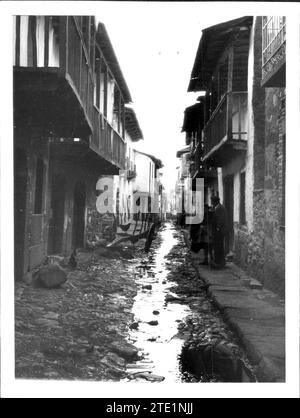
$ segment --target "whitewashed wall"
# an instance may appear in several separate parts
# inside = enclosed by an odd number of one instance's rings
[[[137,175],[134,182],[134,189],[141,192],[154,193],[154,185],[155,167],[154,163],[151,158],[145,155],[135,152],[135,159],[136,169]]]

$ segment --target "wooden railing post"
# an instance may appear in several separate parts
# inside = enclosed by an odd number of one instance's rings
[[[33,67],[37,67],[37,32],[36,34],[37,26],[37,17],[35,16],[29,16],[29,30],[31,34],[32,44],[32,65]],[[28,50],[28,55],[29,53],[29,48]]]
[[[242,130],[241,125],[241,116],[242,118],[241,111],[241,94],[238,94],[238,139],[240,140],[242,139],[241,134]]]
[[[20,16],[16,16],[16,42],[15,59],[15,65],[18,66],[20,65],[20,32],[21,18]]]
[[[226,129],[227,137],[228,140],[232,139],[232,87],[233,71],[233,67],[234,53],[233,46],[231,46],[229,50],[228,59],[228,71],[227,100],[227,106],[226,110],[227,120],[227,125]]]

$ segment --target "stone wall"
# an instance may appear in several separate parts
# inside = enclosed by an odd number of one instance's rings
[[[265,286],[280,293],[284,293],[285,259],[285,164],[285,89],[281,88],[266,88],[266,110],[265,137],[266,163],[265,184],[265,245],[264,282]]]
[[[87,247],[92,248],[104,242],[104,240],[109,241],[114,240],[116,227],[115,226],[115,217],[111,214],[100,214],[95,207],[87,207],[87,214],[86,237],[86,241]]]
[[[284,296],[285,290],[285,212],[284,206],[285,200],[285,89],[271,88],[266,90],[265,103],[266,116],[265,123],[264,159],[265,164],[256,168],[256,184],[262,186],[261,170],[264,169],[264,177],[263,188],[254,190],[253,197],[254,224],[252,232],[236,224],[235,229],[235,254],[237,262],[252,275],[263,283],[265,287]],[[262,162],[260,146],[260,160]]]
[[[236,261],[251,275],[263,283],[264,279],[264,225],[265,213],[264,190],[256,191],[253,195],[253,209],[254,217],[253,230],[249,231],[246,227],[242,227],[237,224],[235,226],[235,247],[234,249]]]
[[[249,123],[252,127],[253,145],[253,189],[252,194],[253,216],[253,225],[242,226],[235,222],[235,232],[234,249],[236,261],[251,275],[262,282],[265,287],[283,295],[285,288],[285,211],[284,207],[285,201],[285,88],[262,88],[260,84],[261,80],[261,54],[260,47],[261,41],[260,18],[257,18],[254,34],[254,62],[253,85],[249,84],[248,88],[251,93],[252,98],[249,111]]]

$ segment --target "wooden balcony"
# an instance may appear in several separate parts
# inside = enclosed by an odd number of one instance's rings
[[[27,121],[31,120],[58,135],[65,136],[82,136],[91,134],[93,130],[92,123],[93,93],[93,68],[90,47],[93,37],[91,33],[91,18],[87,17],[85,36],[83,30],[82,16],[16,16],[15,21],[14,93],[15,119]],[[24,30],[28,32],[28,41],[25,41]]]
[[[215,167],[212,167],[208,164],[203,163],[203,149],[202,144],[203,143],[199,142],[198,143],[194,150],[192,154],[192,161],[190,165],[190,174],[193,179],[198,178],[204,178],[206,182],[216,178],[217,178],[217,171]]]
[[[286,49],[286,20],[284,16],[263,16],[262,33],[262,87],[285,87]]]
[[[204,145],[202,161],[214,167],[222,166],[239,153],[244,152],[247,148],[247,92],[229,92],[224,95],[211,116],[204,128]]]
[[[90,138],[90,148],[101,157],[109,162],[113,165],[118,169],[125,170],[126,166],[125,158],[126,152],[126,144],[119,134],[115,131],[103,115],[99,111],[96,107],[93,107],[93,124],[94,130],[92,135]]]
[[[95,30],[92,17],[86,16],[16,16],[15,21],[14,93],[15,122],[41,126],[47,136],[54,138],[53,149],[59,156],[60,152],[66,158],[69,152],[71,158],[76,157],[89,147],[88,155],[97,167],[97,156],[107,172],[117,172],[125,167],[125,155],[126,145],[118,132],[112,127],[94,104],[94,74],[93,70],[95,54]],[[24,43],[24,31],[28,33],[30,41]],[[73,141],[72,138],[82,138],[79,143]],[[66,138],[63,142],[54,140],[56,138]]]
[[[127,180],[131,180],[135,178],[137,174],[136,169],[136,167],[133,161],[131,161],[127,156],[126,161],[126,170]]]

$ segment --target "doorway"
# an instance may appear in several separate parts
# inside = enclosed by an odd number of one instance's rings
[[[85,215],[86,195],[85,185],[82,182],[77,182],[74,189],[74,198],[73,221],[73,233],[72,242],[73,248],[82,248],[84,245]]]
[[[15,276],[15,280],[21,280],[25,270],[24,266],[25,236],[26,212],[27,176],[28,178],[27,155],[21,148],[16,148],[14,156],[14,258]]]
[[[224,205],[227,213],[227,217],[228,229],[225,240],[225,254],[227,254],[233,250],[234,236],[233,220],[234,200],[234,179],[233,175],[229,175],[224,178]]]
[[[54,174],[52,181],[51,194],[51,206],[49,226],[48,239],[48,254],[58,254],[62,252],[63,229],[64,221],[65,192],[65,179],[63,175],[59,174]]]

